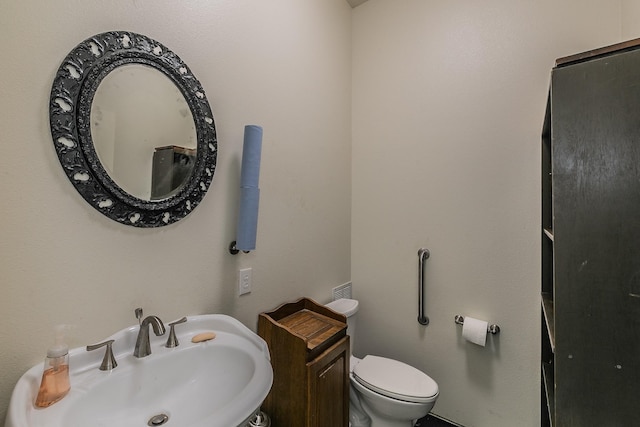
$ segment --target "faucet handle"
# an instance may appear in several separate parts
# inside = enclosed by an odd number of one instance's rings
[[[141,324],[143,317],[143,309],[140,307],[139,307],[135,309],[135,315],[139,323],[140,324]]]
[[[92,351],[102,347],[106,346],[105,354],[99,369],[103,371],[111,370],[117,367],[117,363],[113,354],[112,347],[114,340],[109,340],[104,342],[92,345],[87,346],[86,349],[88,351]]]
[[[175,330],[174,326],[178,324],[185,323],[187,320],[186,316],[182,318],[167,325],[170,326],[170,332],[165,347],[170,348],[172,348],[178,346],[179,344],[178,340],[175,334]]]

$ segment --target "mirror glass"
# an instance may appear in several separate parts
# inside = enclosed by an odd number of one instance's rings
[[[197,152],[197,136],[192,113],[183,95],[170,79],[154,68],[138,63],[115,68],[100,82],[93,99],[91,111],[91,133],[94,146],[101,164],[118,186],[131,195],[147,201],[166,198],[181,188],[191,174]]]
[[[144,35],[123,31],[113,31],[95,35],[83,41],[67,55],[58,69],[52,87],[49,107],[51,131],[55,149],[65,174],[75,188],[91,206],[109,218],[122,224],[138,227],[158,227],[175,223],[189,214],[199,205],[211,185],[217,162],[217,141],[214,120],[204,89],[186,64],[166,46]]]

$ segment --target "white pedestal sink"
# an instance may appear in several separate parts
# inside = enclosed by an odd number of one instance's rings
[[[17,383],[12,395],[5,427],[141,427],[152,425],[165,425],[169,427],[229,427],[244,426],[258,409],[271,388],[273,376],[268,349],[264,341],[234,318],[223,315],[189,316],[187,322],[176,326],[176,332],[180,345],[174,348],[164,347],[168,333],[159,337],[151,334],[152,355],[139,359],[132,356],[139,327],[135,326],[121,331],[108,338],[114,340],[113,349],[118,365],[113,371],[99,371],[103,350],[87,352],[84,347],[70,350],[70,374],[71,390],[65,398],[47,408],[35,408],[34,403],[44,367],[40,363],[27,371]],[[197,334],[212,331],[217,334],[214,340],[193,344],[190,339]]]

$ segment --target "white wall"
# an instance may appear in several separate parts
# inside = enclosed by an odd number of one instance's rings
[[[69,342],[74,347],[91,344],[136,321],[132,310],[138,306],[169,321],[184,315],[216,312],[231,314],[254,329],[258,313],[304,295],[323,301],[330,298],[330,288],[350,280],[350,209],[351,7],[343,0],[227,0],[178,2],[167,0],[60,1],[0,0],[0,128],[3,136],[0,160],[0,192],[2,199],[0,241],[0,424],[4,418],[9,395],[19,376],[29,367],[41,361],[50,343],[50,329],[59,322],[78,325]],[[48,126],[48,102],[53,78],[63,58],[80,42],[96,33],[123,28],[152,37],[180,55],[205,87],[216,121],[219,140],[218,166],[213,184],[200,206],[181,222],[161,229],[143,230],[120,225],[99,214],[85,202],[68,181],[57,160]],[[250,254],[233,257],[226,252],[235,231],[243,125],[257,123],[264,127],[258,248]],[[253,267],[253,293],[236,297],[237,269]]]
[[[441,393],[433,412],[468,427],[539,426],[540,246],[540,138],[550,72],[556,58],[621,41],[621,1],[599,0],[527,1],[370,0],[353,11],[353,45],[352,236],[352,277],[355,295],[361,302],[357,355],[376,354],[404,360],[424,370],[438,382]],[[453,323],[456,313],[484,319],[502,326],[502,332],[483,349],[461,340],[461,328]],[[417,251],[422,246],[432,251],[426,267],[426,312],[432,322],[426,327],[417,324]]]

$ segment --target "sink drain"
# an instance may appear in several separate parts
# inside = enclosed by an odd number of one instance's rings
[[[159,414],[150,418],[148,422],[148,426],[159,426],[163,425],[168,422],[169,418],[166,414]]]

